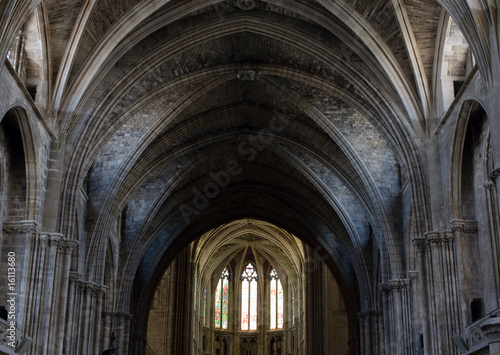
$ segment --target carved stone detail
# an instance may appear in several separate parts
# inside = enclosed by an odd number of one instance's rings
[[[487,182],[483,184],[484,188],[489,189],[487,190],[491,190],[494,189],[496,185],[494,184],[496,183],[491,182]]]
[[[492,318],[490,318],[481,324],[480,327],[483,332],[489,343],[495,342],[499,342],[500,340],[500,318],[496,317]]]
[[[478,225],[477,221],[461,220],[453,220],[451,223],[452,228],[452,232],[470,233],[474,233],[474,234],[478,232]]]
[[[60,245],[60,250],[61,250],[63,254],[72,254],[73,250],[77,247],[79,243],[77,240],[69,239],[63,239]]]
[[[473,328],[470,332],[470,336],[471,346],[475,346],[484,342],[484,333],[479,329],[481,328]]]
[[[240,338],[240,343],[249,342],[247,343],[257,342],[257,335],[241,335]]]
[[[406,288],[411,285],[411,280],[409,279],[394,279],[389,281],[389,287],[391,290],[395,290],[399,291]]]
[[[237,75],[237,79],[243,81],[254,81],[255,79],[255,75],[256,75],[255,71],[246,69],[241,69],[243,70],[239,70]]]
[[[419,278],[419,273],[416,271],[409,271],[409,278],[412,283],[416,282]]]
[[[232,0],[234,1],[234,5],[243,10],[250,10],[254,8],[256,4],[255,0]]]
[[[33,234],[37,232],[37,226],[35,222],[30,222],[26,223],[20,222],[21,223],[15,222],[5,222],[3,226],[3,234],[8,235]]]
[[[491,173],[490,171],[489,177],[495,184],[496,182],[496,180],[499,175],[500,177],[500,168],[498,168],[494,169]]]
[[[437,245],[437,246],[453,242],[453,234],[450,232],[446,231],[444,232],[429,232],[425,234],[426,240],[427,245],[430,246]]]
[[[417,237],[413,239],[412,242],[416,248],[417,252],[425,252],[425,251],[427,247],[427,238],[423,237]]]

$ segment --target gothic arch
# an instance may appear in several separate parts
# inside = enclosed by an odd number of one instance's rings
[[[482,119],[483,116],[487,122],[488,119],[485,110],[479,102],[475,100],[468,100],[463,102],[455,130],[454,138],[451,153],[451,167],[449,176],[450,186],[450,220],[463,218],[461,209],[464,203],[463,189],[464,185],[472,183],[473,181],[461,182],[465,175],[472,166],[467,167],[463,164],[471,161],[469,156],[469,160],[465,159],[464,152],[466,141],[466,137],[469,127],[474,119]]]

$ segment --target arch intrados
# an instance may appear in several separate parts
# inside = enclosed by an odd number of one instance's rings
[[[6,110],[4,114],[1,116],[0,123],[9,115],[16,125],[15,129],[19,131],[22,141],[22,147],[25,161],[26,187],[26,207],[24,220],[35,220],[39,206],[38,205],[38,199],[39,183],[37,163],[37,141],[35,138],[28,114],[25,108],[18,106],[12,106]]]
[[[461,199],[462,191],[461,187],[463,154],[465,141],[470,119],[483,112],[488,120],[487,112],[480,102],[473,99],[463,101],[454,131],[453,140],[451,145],[449,181],[450,181],[450,214],[451,220],[456,219],[461,219]]]
[[[260,218],[264,216],[253,215],[246,211],[241,211],[237,214],[233,214],[230,216],[225,216],[208,224],[202,228],[197,226],[192,228],[187,229],[180,234],[177,240],[184,240],[183,246],[173,253],[165,253],[161,263],[157,265],[149,282],[149,286],[141,287],[140,292],[140,299],[135,310],[140,310],[147,311],[150,307],[156,287],[171,263],[182,249],[201,236],[200,231],[205,231],[205,233],[223,224],[228,224],[235,220],[249,218],[266,222],[275,225],[279,228],[296,235],[293,231],[295,227],[288,229],[282,227],[270,219]],[[359,296],[356,278],[357,277],[353,276],[354,280],[344,279],[342,271],[339,274],[339,266],[331,258],[331,254],[327,259],[322,260],[330,270],[340,287],[345,298],[353,301],[348,306],[351,315],[356,314],[359,310]],[[313,244],[311,244],[311,240],[302,238],[298,236],[296,237],[306,244],[313,250],[318,250],[324,257],[326,251],[317,243],[313,249]],[[134,290],[130,292],[137,292],[139,289]],[[143,297],[146,293],[147,297]]]

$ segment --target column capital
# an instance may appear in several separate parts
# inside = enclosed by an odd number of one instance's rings
[[[108,286],[104,285],[99,285],[95,287],[95,293],[99,296],[101,296],[105,294],[108,289]]]
[[[50,247],[56,246],[57,248],[62,245],[62,243],[63,235],[59,233],[49,233],[47,234],[48,238],[48,243]]]
[[[474,234],[478,232],[478,222],[475,220],[467,220],[455,219],[451,221],[451,228],[452,232],[470,233],[474,233]]]
[[[79,242],[77,240],[71,239],[62,239],[60,246],[60,250],[61,249],[63,254],[72,254],[73,250],[79,245]]]
[[[492,190],[496,187],[495,183],[494,183],[490,181],[487,182],[483,184],[484,185],[482,186],[488,190]]]
[[[408,275],[409,275],[410,282],[414,282],[419,279],[419,275],[418,271],[409,271]]]
[[[74,272],[70,272],[69,277],[70,282],[75,283],[79,282],[81,278],[81,275],[77,274],[79,273]]]
[[[411,285],[411,280],[409,279],[391,279],[393,280],[389,280],[389,286],[391,290],[398,290],[398,291],[406,288]]]
[[[436,245],[440,245],[448,243],[453,242],[453,234],[451,231],[437,232],[431,231],[433,232],[429,232],[425,233],[426,243],[429,246]]]
[[[83,281],[79,280],[78,283],[80,290],[84,292],[94,292],[94,291],[97,286],[95,283],[87,281]]]
[[[500,168],[495,168],[497,169],[492,170],[489,175],[489,177],[495,184],[496,182],[496,180],[499,175],[500,177]]]
[[[427,238],[425,237],[416,237],[412,239],[412,243],[413,243],[418,253],[419,252],[423,252],[426,250],[427,244]]]
[[[22,221],[9,222],[7,221],[3,223],[3,234],[8,235],[31,234],[38,233],[38,226],[36,221],[30,220],[26,220]]]

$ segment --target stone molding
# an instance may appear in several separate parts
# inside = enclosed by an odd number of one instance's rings
[[[19,222],[4,222],[3,225],[3,234],[8,235],[33,234],[38,232],[38,227],[36,222],[34,221],[21,221]]]
[[[252,70],[242,69],[243,70],[239,70],[237,75],[237,79],[243,81],[253,81],[255,80],[256,72]]]
[[[215,332],[214,335],[214,339],[217,340],[225,340],[230,341],[231,339],[231,334],[223,332]]]
[[[234,5],[243,10],[250,10],[254,8],[256,4],[256,1],[254,0],[233,0]]]
[[[429,232],[425,233],[425,237],[427,246],[440,245],[451,243],[453,242],[454,237],[451,231],[446,231],[442,232]]]
[[[426,237],[417,237],[413,238],[412,242],[414,245],[418,253],[419,252],[423,252],[425,251],[427,246]]]
[[[411,285],[411,280],[409,279],[391,279],[393,280],[389,280],[389,288],[392,290],[400,290],[405,289]]]
[[[270,340],[283,341],[284,337],[283,333],[273,333],[269,335],[268,334],[269,338],[268,339]]]
[[[478,231],[478,222],[474,220],[452,220],[451,222],[452,232],[471,233],[476,234]]]
[[[240,341],[241,343],[248,342],[257,342],[258,340],[258,336],[256,335],[240,335]]]
[[[480,327],[487,339],[489,343],[496,342],[500,342],[500,317],[495,317],[487,320],[483,323],[480,326]]]

